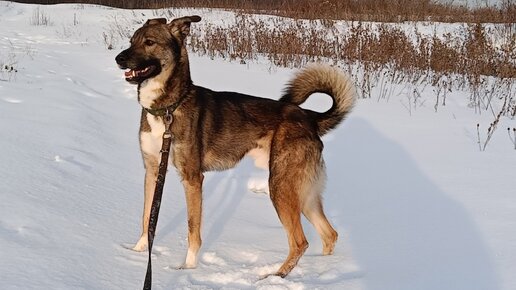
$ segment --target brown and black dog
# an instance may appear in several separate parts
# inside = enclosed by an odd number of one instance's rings
[[[325,181],[325,167],[322,155],[323,144],[320,137],[338,125],[351,110],[355,101],[355,90],[349,78],[336,68],[320,65],[312,65],[298,73],[287,86],[285,93],[279,101],[251,96],[233,92],[216,92],[193,84],[190,76],[188,55],[185,45],[190,29],[190,24],[202,20],[198,15],[174,19],[169,23],[164,19],[151,19],[135,32],[130,41],[130,47],[115,57],[119,67],[125,70],[126,80],[138,85],[138,100],[142,107],[139,139],[145,167],[145,197],[143,215],[143,227],[140,239],[133,249],[141,252],[147,248],[147,234],[150,210],[156,182],[162,137],[165,129],[163,116],[168,109],[173,111],[173,122],[171,126],[173,141],[170,161],[177,169],[185,190],[188,218],[188,250],[183,268],[196,268],[198,251],[201,246],[202,185],[204,171],[230,169],[247,154],[257,159],[257,163],[269,169],[269,185],[270,197],[287,234],[290,250],[287,258],[275,275],[285,277],[296,265],[308,246],[301,224],[301,212],[313,224],[322,239],[324,255],[332,255],[338,234],[329,223],[323,211],[321,196]],[[320,113],[298,107],[314,92],[327,93],[333,100],[333,106],[326,112]]]

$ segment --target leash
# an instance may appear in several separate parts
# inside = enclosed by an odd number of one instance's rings
[[[143,290],[150,290],[152,286],[152,268],[151,259],[152,249],[158,218],[159,212],[168,164],[170,149],[172,141],[171,127],[173,120],[172,111],[166,110],[163,119],[165,126],[165,131],[162,138],[161,156],[153,199],[150,213],[148,229],[148,261]]]

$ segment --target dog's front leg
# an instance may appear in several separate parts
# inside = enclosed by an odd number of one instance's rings
[[[197,264],[197,256],[202,243],[200,230],[201,226],[202,210],[202,187],[203,177],[202,173],[187,176],[183,176],[183,183],[187,205],[188,219],[188,250],[184,264],[179,268],[182,269],[196,268]]]
[[[155,189],[158,170],[158,157],[144,152],[143,154],[146,173],[145,173],[144,196],[144,205],[142,221],[142,232],[139,240],[133,248],[133,250],[138,251],[144,251],[147,249],[148,241],[148,228],[151,208]]]

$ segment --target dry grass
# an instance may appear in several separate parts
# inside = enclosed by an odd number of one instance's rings
[[[415,35],[408,35],[401,25],[381,23],[352,22],[348,30],[337,29],[334,25],[317,21],[295,21],[288,19],[277,18],[272,28],[268,25],[271,19],[261,20],[245,14],[240,14],[234,23],[223,28],[207,24],[200,30],[193,30],[191,48],[200,54],[204,54],[239,60],[256,59],[259,55],[267,56],[276,66],[297,67],[306,63],[321,60],[351,63],[360,62],[376,70],[387,68],[417,78],[430,71],[439,76],[456,74],[467,76],[469,81],[474,82],[468,75],[479,76],[492,76],[500,78],[516,78],[516,29],[516,25],[488,27],[491,30],[496,29],[499,35],[497,45],[487,36],[486,27],[481,24],[472,24],[468,26],[465,37],[448,35],[440,36],[435,33],[430,37],[422,35],[415,24],[410,28]]]
[[[50,18],[42,8],[38,7],[36,7],[33,11],[33,12],[32,16],[30,20],[30,24],[36,26],[50,26],[53,24]]]
[[[513,118],[516,110],[516,97],[513,92],[516,75],[516,24],[505,25],[469,24],[457,35],[434,33],[430,35],[417,31],[422,27],[416,23],[395,24],[389,23],[350,22],[349,27],[343,28],[332,21],[322,21],[318,20],[306,21],[281,18],[254,17],[246,14],[239,14],[234,22],[224,27],[215,26],[208,23],[192,32],[190,48],[198,54],[244,62],[260,58],[267,58],[273,66],[292,67],[300,67],[309,62],[317,62],[321,61],[341,66],[351,71],[362,98],[371,98],[373,89],[377,89],[381,93],[374,95],[379,99],[388,99],[396,93],[394,85],[404,86],[404,90],[413,91],[411,96],[418,96],[418,86],[431,85],[435,93],[435,110],[445,105],[447,96],[451,91],[466,90],[470,92],[470,105],[477,113],[488,112],[494,116],[501,115]],[[410,114],[418,105],[419,99],[414,97],[406,102]],[[492,101],[498,99],[505,104],[501,110],[493,108]]]
[[[363,21],[396,22],[411,21],[467,22],[472,23],[516,23],[516,4],[511,0],[503,0],[503,4],[500,8],[488,7],[473,9],[457,6],[438,4],[430,0],[385,0],[381,1],[373,0],[249,0],[240,1],[234,0],[101,0],[66,0],[62,1],[50,0],[33,0],[31,1],[14,1],[16,2],[42,4],[69,3],[83,3],[98,4],[123,8],[154,8],[187,7],[201,7],[220,8],[234,10],[240,10],[244,12],[275,14],[300,19],[325,19]]]

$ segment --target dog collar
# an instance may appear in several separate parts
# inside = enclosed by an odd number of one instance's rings
[[[144,107],[142,108],[149,113],[154,116],[161,117],[165,116],[168,112],[168,114],[172,114],[182,103],[186,98],[187,96],[187,94],[183,95],[178,101],[167,107],[163,108],[152,109]]]

